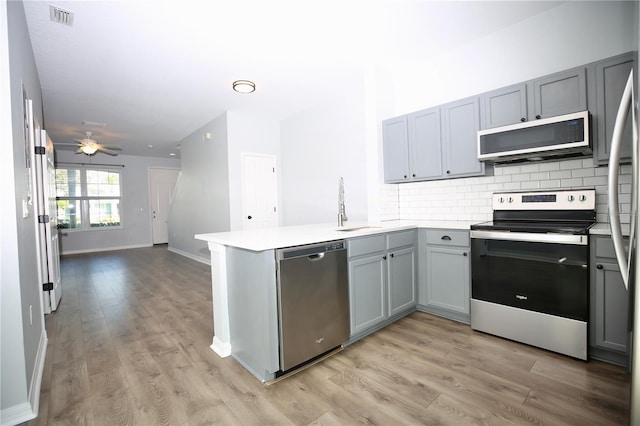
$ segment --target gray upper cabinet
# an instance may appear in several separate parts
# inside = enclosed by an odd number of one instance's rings
[[[484,129],[498,127],[512,124],[587,110],[588,92],[586,68],[582,67],[553,74],[526,82],[494,90],[481,95],[482,103],[482,125]]]
[[[385,182],[389,183],[438,178],[442,175],[442,158],[440,122],[440,108],[431,108],[417,112],[383,121],[383,141]]]
[[[443,142],[445,171],[443,177],[451,177],[475,176],[484,174],[484,163],[477,160],[477,133],[480,127],[479,97],[472,97],[447,104],[442,107],[443,115]]]
[[[527,86],[523,83],[499,89],[486,93],[481,96],[482,103],[481,108],[482,127],[485,129],[509,125],[521,122],[527,121],[528,117],[527,108]]]
[[[618,109],[621,99],[630,71],[635,68],[635,54],[629,53],[595,63],[596,83],[596,110],[593,116],[593,128],[597,143],[594,150],[594,161],[598,164],[606,164],[610,155],[611,141]],[[632,145],[631,120],[629,115],[623,135],[623,144],[621,148],[621,161],[630,162]]]
[[[383,121],[383,142],[384,172],[385,182],[391,183],[407,181],[410,175],[409,168],[409,153],[407,116],[401,116]]]
[[[411,178],[418,180],[437,178],[443,176],[442,157],[441,128],[441,123],[440,108],[436,107],[409,114],[408,118],[409,132],[409,144],[411,155],[410,160]]]
[[[533,89],[534,117],[529,116],[529,120],[534,119],[546,118],[576,112],[587,110],[587,85],[586,68],[582,67],[557,73],[534,80],[530,83]]]

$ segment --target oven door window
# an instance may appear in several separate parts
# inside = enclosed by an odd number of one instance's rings
[[[588,320],[588,246],[514,241],[472,239],[472,297],[475,299],[583,321]]]

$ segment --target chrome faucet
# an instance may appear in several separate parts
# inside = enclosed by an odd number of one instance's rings
[[[348,217],[346,215],[345,205],[344,192],[344,181],[343,177],[340,177],[339,180],[338,203],[338,227],[344,226],[344,222],[348,221]]]

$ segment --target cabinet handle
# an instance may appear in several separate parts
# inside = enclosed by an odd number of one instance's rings
[[[451,237],[447,235],[445,235],[441,237],[441,240],[447,241],[451,241]]]
[[[598,269],[603,269],[603,265],[601,264],[599,264],[595,267]]]
[[[391,252],[390,257],[392,257],[393,259],[394,255],[393,252],[392,254]]]
[[[250,219],[248,220],[252,219],[252,217],[250,214],[248,217],[247,215],[247,219]]]
[[[521,116],[521,120],[520,118],[521,122],[526,122],[526,118],[522,117]]]
[[[383,260],[387,260],[387,256],[383,256]]]
[[[464,257],[468,256],[468,253],[467,252],[463,252],[463,256],[466,256]]]
[[[407,177],[407,175],[404,175],[405,180]]]
[[[413,176],[415,179],[416,175],[417,174],[412,174],[412,178]]]
[[[541,115],[536,115],[536,119],[541,119]]]
[[[450,170],[447,170],[446,173],[449,174],[450,174]]]

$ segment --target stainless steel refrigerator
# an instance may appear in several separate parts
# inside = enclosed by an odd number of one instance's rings
[[[634,90],[634,74],[631,70],[623,93],[613,132],[611,149],[609,161],[608,194],[609,220],[617,261],[620,267],[622,278],[629,294],[630,305],[629,340],[629,368],[631,379],[630,425],[640,425],[640,291],[637,291],[636,284],[640,279],[640,257],[637,252],[639,246],[640,232],[638,232],[638,201],[640,197],[640,151],[638,144],[637,111]],[[626,124],[631,119],[632,147],[632,175],[631,210],[629,228],[629,249],[627,254],[624,246],[618,199],[618,182],[620,151]]]

